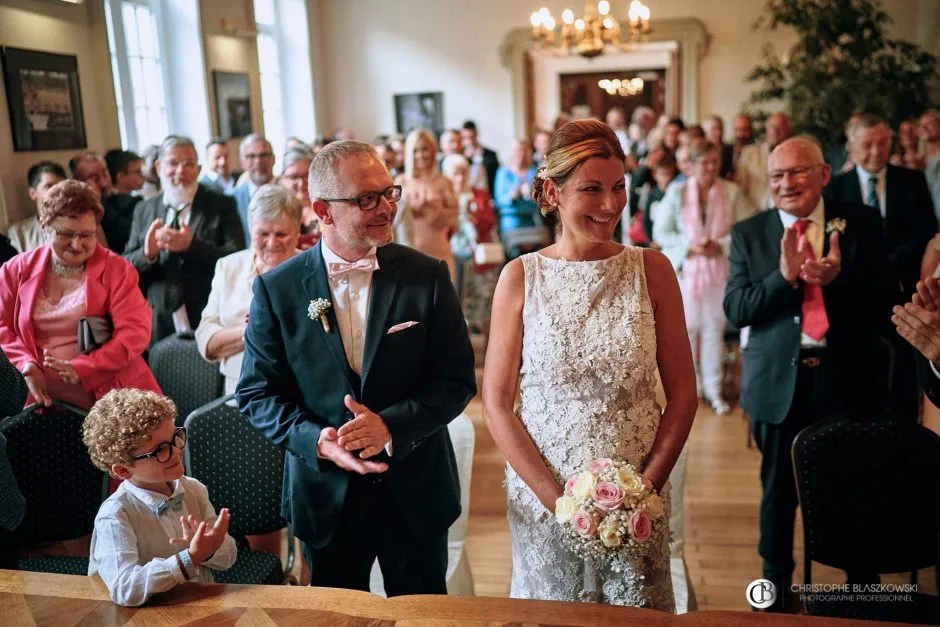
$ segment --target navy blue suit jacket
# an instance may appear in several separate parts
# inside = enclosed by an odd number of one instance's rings
[[[349,474],[328,460],[318,459],[316,449],[321,429],[330,426],[338,428],[351,418],[342,401],[347,393],[383,418],[392,436],[393,454],[384,478],[408,525],[418,534],[445,531],[460,513],[458,478],[453,450],[446,425],[464,409],[476,392],[473,354],[465,321],[445,263],[393,243],[377,249],[379,269],[374,272],[364,344],[361,386],[356,386],[350,373],[333,308],[327,310],[330,332],[307,315],[309,301],[320,298],[332,300],[320,244],[255,279],[243,366],[236,394],[239,409],[274,443],[287,449],[281,514],[293,524],[296,536],[319,549],[331,540],[346,496]],[[390,335],[389,327],[411,320],[420,323]]]
[[[888,164],[886,168],[886,211],[883,223],[885,243],[889,266],[889,275],[895,285],[899,284],[904,297],[895,300],[908,302],[916,289],[916,283],[919,278],[921,262],[929,241],[937,232],[938,226],[929,190],[924,173]],[[856,169],[834,176],[826,190],[827,197],[839,202],[863,203],[868,190],[862,191]]]
[[[733,226],[730,254],[730,274],[724,297],[724,309],[729,321],[736,327],[752,327],[744,352],[741,404],[752,420],[773,424],[783,423],[790,409],[795,389],[801,338],[802,290],[791,287],[780,272],[779,261],[784,228],[777,210],[767,210]],[[884,400],[888,369],[879,337],[889,332],[891,299],[890,284],[885,272],[885,255],[879,217],[875,209],[862,205],[825,201],[825,220],[827,224],[836,217],[845,220],[846,228],[840,239],[842,270],[834,281],[823,289],[823,298],[830,327],[825,337],[829,351],[831,385],[827,392],[829,406],[835,412],[853,404]],[[829,252],[829,235],[825,236],[824,256]]]

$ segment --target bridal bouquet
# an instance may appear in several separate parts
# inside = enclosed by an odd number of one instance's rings
[[[565,484],[564,495],[556,500],[555,517],[565,530],[571,548],[582,557],[597,556],[619,563],[624,558],[639,557],[645,553],[645,548],[651,537],[664,532],[664,508],[662,498],[644,485],[638,471],[630,464],[601,457],[591,462],[586,469],[571,476]]]

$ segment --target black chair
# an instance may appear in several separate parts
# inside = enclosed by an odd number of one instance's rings
[[[177,426],[181,425],[187,416],[196,409],[223,395],[223,378],[218,369],[218,365],[206,362],[199,353],[193,333],[171,335],[159,341],[149,351],[149,365],[164,394],[175,402],[177,407]]]
[[[875,410],[871,415],[842,413],[803,429],[793,441],[792,455],[804,529],[804,583],[812,584],[812,561],[851,572],[880,574],[910,572],[914,584],[919,569],[937,567],[940,536],[940,437],[922,426],[902,420],[871,420],[882,416]],[[926,623],[940,623],[940,597],[914,593],[910,602],[830,602],[809,597],[806,606],[808,613],[849,618]]]
[[[232,512],[229,532],[239,543],[238,558],[230,570],[212,572],[218,583],[277,584],[292,580],[290,573],[293,567],[294,547],[292,531],[280,514],[284,459],[284,451],[272,443],[253,427],[245,416],[227,402],[234,398],[230,395],[202,407],[191,413],[184,423],[187,429],[186,464],[189,474],[207,486],[211,502],[218,510],[226,506]],[[243,536],[277,531],[288,526],[288,562],[283,568],[279,557],[268,553],[250,550]]]
[[[5,537],[14,546],[25,548],[86,536],[93,531],[95,517],[101,504],[108,494],[109,476],[93,465],[82,439],[81,429],[86,411],[56,400],[49,409],[37,403],[29,406],[20,413],[2,420],[0,430],[7,441],[7,453],[14,476],[26,502],[26,514],[16,531]],[[17,569],[24,570],[86,575],[88,568],[88,557],[60,557],[56,556],[17,560]]]

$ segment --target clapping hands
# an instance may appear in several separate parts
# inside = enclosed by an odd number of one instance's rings
[[[200,521],[192,515],[181,515],[180,519],[183,529],[183,536],[169,539],[172,545],[183,548],[188,548],[190,556],[193,562],[197,566],[208,559],[220,548],[226,537],[230,519],[230,511],[226,508],[222,508],[214,524],[210,526],[204,521]]]
[[[805,235],[798,235],[794,226],[785,229],[781,244],[781,253],[779,265],[779,269],[784,278],[792,285],[796,285],[797,279],[802,278],[807,284],[823,287],[828,286],[841,273],[841,251],[839,241],[839,233],[834,231],[830,235],[829,241],[830,245],[829,254],[821,259],[807,259],[807,247],[811,246]]]
[[[916,292],[912,297],[911,301],[903,306],[894,306],[892,320],[899,334],[930,361],[936,363],[940,363],[940,284],[936,278],[928,278],[917,283]]]

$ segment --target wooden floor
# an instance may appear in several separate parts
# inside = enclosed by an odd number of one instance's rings
[[[699,610],[749,610],[744,594],[746,585],[761,576],[761,562],[758,554],[759,452],[746,446],[747,427],[738,409],[723,418],[715,415],[704,403],[699,409],[690,438],[685,491],[685,556]],[[481,401],[477,396],[466,410],[476,426],[476,444],[471,489],[471,502],[467,547],[477,596],[507,596],[511,572],[511,557],[503,481],[505,460],[497,449],[483,422]],[[813,583],[844,583],[844,572],[814,565]],[[936,583],[933,569],[919,572],[920,592],[936,594]],[[794,583],[802,581],[802,531],[797,526],[795,556],[797,562]],[[882,583],[908,583],[906,576],[882,576]]]

